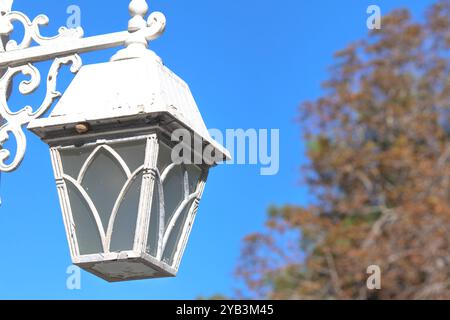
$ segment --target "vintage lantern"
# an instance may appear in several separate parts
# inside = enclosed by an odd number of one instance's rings
[[[74,264],[108,281],[119,281],[176,276],[205,185],[209,169],[222,160],[229,158],[229,153],[211,138],[187,84],[168,69],[152,51],[140,49],[131,54],[130,47],[109,62],[83,66],[48,118],[32,120],[28,128],[49,144],[53,167],[71,254]],[[191,138],[173,142],[173,133],[182,130],[190,133]],[[182,162],[175,158],[179,157],[180,142],[183,148]],[[185,161],[196,159],[201,161]]]

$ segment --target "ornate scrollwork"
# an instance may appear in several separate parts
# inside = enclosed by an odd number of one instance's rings
[[[145,36],[148,41],[155,39],[162,35],[164,33],[166,26],[166,18],[164,14],[160,12],[152,12],[149,16],[147,20],[147,28],[143,30],[145,30]]]
[[[29,78],[19,84],[19,92],[24,95],[28,95],[36,91],[41,83],[41,73],[32,63],[18,66],[12,66],[5,70],[0,70],[3,75],[0,80],[0,114],[2,122],[0,129],[0,171],[7,172],[15,170],[23,160],[26,149],[26,137],[22,128],[32,120],[41,117],[62,94],[56,90],[57,84],[57,76],[62,65],[71,64],[71,72],[76,73],[82,66],[81,58],[76,54],[55,58],[48,72],[46,95],[40,106],[34,109],[28,105],[16,112],[12,112],[8,104],[8,99],[13,79],[16,75],[21,74]],[[49,19],[44,15],[40,15],[31,21],[25,14],[15,11],[10,11],[10,5],[2,9],[0,20],[0,36],[7,41],[0,42],[0,53],[30,48],[35,43],[42,46],[59,41],[67,41],[84,37],[82,28],[70,29],[63,27],[59,29],[59,34],[54,37],[45,37],[41,35],[40,27],[48,25]],[[22,24],[24,30],[23,39],[19,42],[10,38],[14,30],[14,22]],[[10,163],[5,163],[11,156],[11,151],[3,148],[6,141],[10,140],[12,135],[15,139],[16,145],[16,150],[14,158]]]
[[[79,27],[75,29],[69,29],[65,27],[60,27],[58,36],[50,37],[43,37],[40,32],[40,27],[48,25],[49,21],[48,17],[44,15],[38,15],[32,22],[25,14],[15,11],[11,11],[0,17],[0,35],[5,36],[10,36],[14,29],[13,22],[20,22],[24,28],[24,33],[22,41],[18,43],[14,40],[9,40],[5,46],[0,47],[0,51],[10,51],[28,48],[32,45],[33,41],[39,45],[44,45],[51,41],[59,41],[71,39],[82,38],[84,33],[82,28]]]
[[[11,84],[12,80],[16,75],[21,74],[29,77],[29,80],[22,81],[19,85],[20,94],[27,95],[32,93],[40,87],[41,77],[39,70],[31,64],[15,67],[8,68],[6,72],[0,80],[0,115],[7,122],[0,127],[0,146],[10,139],[10,134],[14,135],[16,141],[17,147],[16,155],[11,163],[7,164],[5,162],[10,158],[11,152],[5,149],[0,149],[0,171],[9,172],[14,170],[22,162],[26,148],[26,140],[22,126],[28,123],[32,120],[41,117],[52,105],[55,100],[61,96],[61,93],[57,91],[57,78],[59,71],[63,65],[71,64],[70,72],[75,73],[81,68],[82,62],[80,57],[77,54],[55,59],[52,64],[48,73],[46,94],[44,99],[40,106],[34,110],[31,106],[26,106],[15,112],[11,111],[7,101],[8,89]]]

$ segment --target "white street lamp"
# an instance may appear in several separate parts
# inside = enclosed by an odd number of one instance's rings
[[[21,43],[9,42],[0,55],[0,68],[8,68],[0,83],[1,115],[7,122],[0,128],[0,141],[7,141],[10,132],[15,136],[18,145],[15,159],[9,164],[5,164],[10,151],[0,149],[0,171],[13,171],[20,163],[25,152],[26,142],[22,127],[28,124],[28,128],[49,144],[52,162],[72,259],[75,264],[107,281],[118,281],[176,276],[204,188],[209,169],[221,161],[229,158],[229,152],[211,138],[189,89],[186,83],[164,66],[159,57],[148,49],[147,42],[161,35],[165,27],[165,17],[160,13],[154,13],[145,21],[148,8],[146,1],[132,0],[130,6],[131,18],[127,32],[82,39],[82,29],[62,30],[59,38],[47,39],[40,36],[38,26],[47,20],[40,16],[32,22],[21,13],[10,11],[0,18],[0,34],[6,36],[12,32],[12,21],[22,21],[25,27],[25,40]],[[41,107],[34,111],[27,107],[16,113],[10,111],[6,97],[13,76],[19,73],[30,75],[31,81],[20,84],[20,91],[24,94],[32,93],[39,85],[39,71],[29,63],[55,58],[47,79],[47,95]],[[72,63],[72,71],[78,73],[48,118],[40,118],[60,95],[55,89],[57,74],[61,64]],[[109,62],[82,67],[78,53],[125,45]],[[180,128],[191,134],[189,141],[175,142],[170,137]],[[174,156],[181,142],[184,153],[182,159],[201,159],[195,163],[178,161]],[[33,40],[41,46],[30,47]]]

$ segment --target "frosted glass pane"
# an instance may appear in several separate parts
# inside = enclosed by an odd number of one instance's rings
[[[181,166],[177,166],[169,173],[165,181],[163,186],[164,190],[165,216],[165,224],[167,224],[170,219],[173,215],[176,209],[177,209],[184,199],[184,183],[183,172]]]
[[[94,254],[103,252],[100,235],[94,218],[87,203],[77,189],[68,181],[66,181],[70,202],[78,243],[79,250],[81,255]]]
[[[171,150],[168,146],[163,143],[160,143],[159,148],[158,160],[157,167],[160,173],[162,174],[167,167],[171,164],[172,164],[171,155]]]
[[[148,236],[147,243],[147,251],[151,256],[156,257],[157,253],[158,246],[159,228],[160,202],[159,191],[158,183],[155,183],[154,188],[151,211],[150,216],[150,223]]]
[[[142,174],[139,174],[132,184],[124,198],[115,220],[110,250],[113,252],[120,251],[132,250],[134,245],[135,233],[137,221],[139,206],[140,195],[142,183]]]
[[[120,154],[120,155],[124,160],[129,168],[131,172],[133,172],[144,164],[145,158],[146,140],[131,141],[128,141],[119,143],[112,145],[113,149]]]
[[[163,256],[163,261],[171,266],[173,264],[174,256],[179,242],[184,240],[181,239],[184,226],[188,217],[188,215],[193,204],[192,200],[185,208],[177,221],[175,226],[168,240]]]
[[[127,180],[126,174],[118,162],[109,152],[104,149],[98,152],[90,165],[82,182],[82,185],[93,201],[99,213],[105,231],[106,233],[113,207],[120,192]]]
[[[70,149],[60,149],[60,153],[63,165],[64,173],[70,176],[76,180],[77,179],[82,166],[87,159],[95,147],[83,147],[77,148],[75,147]]]
[[[202,171],[200,168],[194,165],[189,165],[185,167],[188,173],[189,181],[189,193],[192,194],[196,192],[199,181]]]

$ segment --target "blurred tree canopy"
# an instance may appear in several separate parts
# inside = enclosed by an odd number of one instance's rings
[[[367,39],[352,44],[335,55],[336,62],[331,70],[330,79],[324,83],[324,95],[316,101],[304,103],[300,109],[300,121],[309,149],[309,164],[301,173],[315,198],[314,204],[306,208],[290,207],[270,209],[266,232],[250,235],[245,239],[241,260],[236,272],[245,285],[241,293],[242,297],[284,299],[450,299],[450,0],[440,0],[429,9],[423,22],[414,22],[408,10],[398,10],[383,18],[382,29],[371,32]],[[382,290],[368,290],[366,284],[368,277],[367,268],[371,265],[379,265],[382,273]]]

